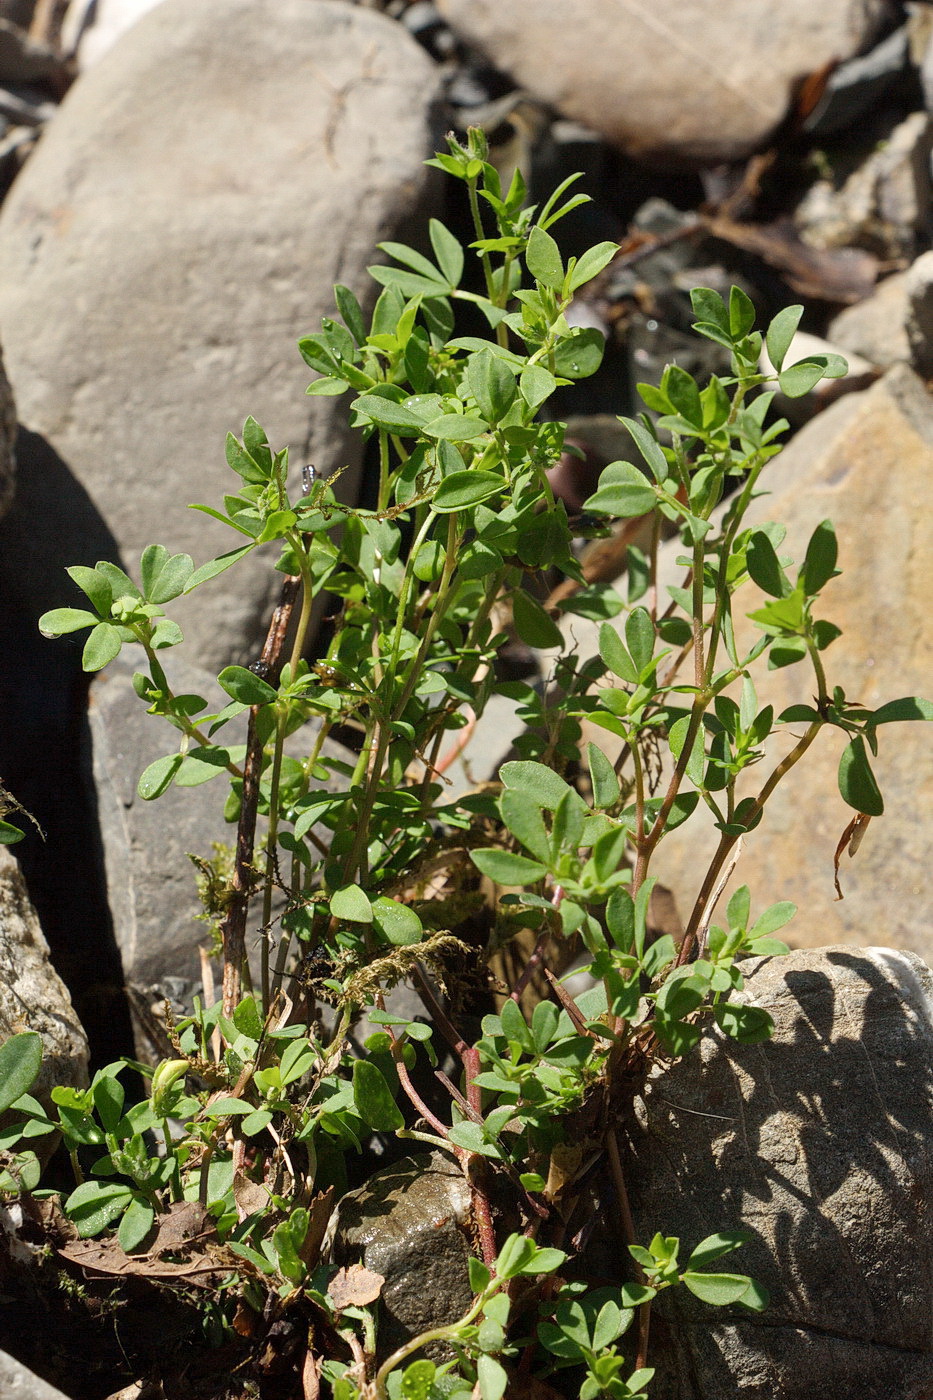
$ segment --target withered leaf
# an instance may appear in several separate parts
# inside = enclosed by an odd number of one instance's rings
[[[359,1264],[355,1264],[347,1268],[341,1268],[328,1285],[328,1294],[338,1312],[349,1306],[365,1306],[378,1298],[385,1281],[384,1277]]]
[[[837,845],[834,856],[834,881],[837,902],[844,898],[840,883],[839,874],[840,861],[843,853],[848,849],[850,859],[855,856],[863,838],[871,817],[864,813],[859,812],[853,817],[844,830]]]

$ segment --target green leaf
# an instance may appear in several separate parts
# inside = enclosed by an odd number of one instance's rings
[[[39,618],[38,629],[44,637],[53,638],[82,629],[89,626],[94,627],[99,621],[98,615],[85,610],[70,608],[61,608],[48,611]]]
[[[686,764],[685,772],[690,781],[697,786],[702,785],[704,766],[704,732],[702,726],[698,726],[693,738],[692,749]],[[683,716],[670,726],[668,739],[670,748],[675,761],[680,759],[687,737],[691,718],[689,714]]]
[[[754,327],[755,319],[755,308],[747,294],[740,288],[734,285],[730,288],[729,309],[729,330],[734,339],[739,340],[748,335]]]
[[[130,1186],[114,1182],[86,1181],[77,1187],[64,1202],[65,1214],[76,1224],[81,1238],[88,1238],[98,1234],[122,1214],[134,1197]]]
[[[652,659],[655,639],[654,626],[649,612],[641,606],[632,609],[626,621],[625,630],[628,651],[639,675],[647,668]]]
[[[596,326],[576,329],[559,341],[554,349],[552,367],[557,375],[574,380],[590,376],[596,372],[602,362],[605,350],[605,336]]]
[[[801,360],[785,369],[777,376],[780,390],[789,398],[803,397],[824,377],[824,369],[822,364],[809,360]]]
[[[787,925],[795,916],[797,912],[797,906],[789,901],[782,901],[771,906],[762,913],[749,931],[749,937],[757,938],[770,934]]]
[[[334,918],[355,923],[370,924],[374,922],[373,906],[369,898],[358,884],[350,884],[336,891],[331,895],[329,903],[330,912]]]
[[[525,254],[525,261],[531,276],[544,286],[556,292],[562,288],[565,274],[559,248],[554,239],[541,226],[534,226],[530,232]]]
[[[565,780],[551,768],[544,764],[529,760],[505,762],[500,769],[500,779],[507,787],[519,789],[532,798],[541,806],[553,811],[567,794],[573,791]],[[581,808],[583,799],[579,799]]]
[[[530,646],[540,648],[562,647],[563,637],[559,626],[547,613],[542,606],[523,589],[517,589],[512,595],[514,625],[520,638]]]
[[[503,1366],[491,1356],[485,1353],[480,1355],[476,1363],[477,1371],[477,1383],[479,1391],[480,1400],[502,1400],[508,1385],[508,1374]]]
[[[334,288],[336,304],[344,322],[358,346],[362,346],[366,338],[365,326],[359,302],[353,292],[342,284],[336,284]]]
[[[162,604],[181,594],[193,570],[193,561],[187,553],[171,556],[162,545],[150,545],[144,551],[141,557],[140,570],[143,594],[147,601]]]
[[[98,570],[84,566],[71,566],[65,570],[90,600],[101,618],[109,617],[113,596],[113,588],[109,579]]]
[[[373,1131],[388,1132],[404,1127],[404,1119],[395,1102],[385,1077],[375,1063],[370,1060],[360,1060],[354,1065],[352,1078],[354,1103],[358,1114]]]
[[[631,518],[649,513],[657,503],[657,495],[642,471],[633,464],[625,461],[618,461],[609,464],[601,473],[597,490],[584,504],[584,511],[615,516],[622,518]]]
[[[529,365],[522,370],[519,380],[519,386],[522,397],[531,409],[535,411],[554,393],[558,386],[557,379],[541,365]]]
[[[614,675],[630,684],[637,684],[639,672],[625,647],[619,634],[610,624],[604,622],[599,630],[599,651],[600,657]]]
[[[764,1008],[738,1003],[719,1003],[714,1008],[714,1015],[717,1022],[726,1034],[740,1043],[758,1043],[769,1039],[773,1033],[774,1025],[772,1017]]]
[[[138,779],[137,788],[138,795],[145,800],[153,800],[163,794],[171,785],[182,763],[184,755],[177,752],[159,759],[148,765]]]
[[[620,799],[620,786],[618,777],[612,764],[605,754],[591,741],[587,747],[589,769],[593,794],[593,806],[602,809],[611,807]]]
[[[22,830],[11,823],[4,820],[0,819],[0,845],[13,845],[24,839],[25,834]]]
[[[499,799],[499,810],[506,828],[537,859],[546,862],[550,860],[550,841],[543,819],[541,805],[521,790],[506,788]]]
[[[230,666],[223,669],[218,676],[218,682],[227,694],[240,703],[251,706],[268,704],[276,698],[277,693],[275,689],[249,669],[239,666]]]
[[[827,581],[834,576],[837,557],[837,540],[832,522],[827,519],[818,525],[811,536],[799,578],[805,592],[810,598],[818,594]]]
[[[513,853],[491,848],[470,851],[471,861],[482,873],[499,885],[510,886],[522,886],[536,882],[546,873],[547,868],[544,864]]]
[[[657,482],[662,483],[669,477],[670,472],[664,452],[655,438],[640,422],[626,417],[620,417],[619,421],[623,423],[629,432]]]
[[[886,703],[873,712],[870,723],[874,726],[887,723],[917,720],[933,720],[933,702],[922,698],[910,696],[897,699]]]
[[[574,291],[597,276],[609,263],[619,249],[619,244],[607,241],[595,245],[582,254],[573,267],[569,279],[569,290]]]
[[[480,410],[488,424],[495,425],[505,416],[515,397],[517,390],[515,377],[502,359],[485,350],[470,357],[467,365],[466,378],[468,386]]]
[[[458,287],[462,276],[464,264],[464,252],[459,240],[439,221],[433,217],[429,223],[429,237],[440,269],[452,288]]]
[[[37,1032],[25,1031],[13,1035],[0,1046],[0,1113],[4,1112],[18,1099],[29,1091],[39,1072],[42,1061],[42,1040]]]
[[[108,623],[99,623],[93,629],[87,639],[82,653],[82,669],[89,673],[101,670],[120,653],[122,642],[120,628]]]
[[[504,489],[504,479],[497,474],[481,470],[453,472],[442,481],[432,501],[432,507],[439,514],[450,513],[466,509],[483,501]]]
[[[466,441],[474,439],[489,431],[489,424],[485,421],[475,417],[453,413],[441,415],[425,423],[422,429],[424,435],[445,441]]]
[[[201,566],[190,575],[185,586],[184,593],[189,593],[201,584],[223,572],[248,554],[256,545],[252,541],[248,544],[234,549],[209,561]]]
[[[119,1243],[126,1254],[132,1254],[138,1250],[152,1229],[155,1219],[155,1212],[151,1204],[141,1196],[134,1195],[123,1215],[118,1232]]]
[[[704,1239],[692,1252],[687,1262],[689,1268],[694,1270],[705,1266],[753,1239],[752,1232],[745,1230],[736,1230],[717,1233]]]
[[[784,359],[795,335],[804,309],[801,305],[785,307],[774,317],[768,328],[765,341],[768,356],[776,371],[781,371]]]
[[[778,559],[775,549],[767,534],[760,530],[753,532],[749,540],[746,552],[746,563],[750,578],[765,592],[776,598],[787,598],[792,592],[792,586]]]
[[[410,409],[388,398],[372,394],[360,396],[351,403],[351,408],[365,415],[379,427],[402,436],[419,436],[423,429],[424,421]]]
[[[880,816],[884,810],[884,802],[869,762],[863,738],[856,735],[844,749],[840,759],[838,774],[839,790],[845,802],[857,811],[869,816]]]
[[[690,297],[693,311],[699,321],[710,323],[723,332],[729,333],[729,314],[722,296],[709,288],[697,287],[691,290]]]
[[[408,946],[416,944],[422,939],[423,927],[419,916],[412,908],[386,896],[381,896],[372,902],[372,920],[375,927],[390,944],[397,946]]]
[[[683,1282],[692,1293],[706,1303],[716,1306],[726,1306],[737,1302],[748,1289],[752,1280],[745,1275],[696,1273],[688,1269],[681,1276]]]
[[[690,425],[698,429],[703,429],[703,411],[698,387],[693,377],[675,363],[667,367],[664,378],[664,388],[672,404],[683,419]]]

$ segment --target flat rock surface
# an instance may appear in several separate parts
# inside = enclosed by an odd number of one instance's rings
[[[72,88],[3,207],[0,223],[0,325],[22,422],[49,443],[89,493],[131,570],[150,541],[190,553],[200,562],[237,544],[238,535],[185,507],[192,502],[216,503],[237,481],[224,462],[224,437],[252,412],[277,446],[291,446],[295,470],[309,458],[324,472],[359,459],[359,434],[350,444],[342,400],[304,397],[311,377],[294,344],[333,309],[332,283],[340,281],[367,295],[366,267],[379,240],[406,235],[405,221],[417,219],[430,176],[420,163],[435,149],[431,118],[437,90],[436,68],[403,27],[368,9],[328,0],[166,0],[144,17]],[[252,557],[244,568],[179,609],[179,619],[207,664],[235,660],[262,635],[275,581],[266,560]]]
[[[785,116],[800,81],[823,66],[850,57],[870,42],[883,18],[892,12],[885,0],[829,0],[817,6],[806,0],[732,0],[718,6],[699,0],[537,0],[438,0],[438,8],[454,28],[533,94],[589,126],[626,151],[645,160],[712,163],[740,158],[765,140]]]
[[[0,1351],[0,1394],[4,1395],[4,1400],[70,1400],[64,1393],[36,1375],[28,1368],[7,1353]]]
[[[748,1273],[771,1291],[771,1306],[761,1315],[709,1308],[679,1288],[659,1298],[651,1321],[659,1373],[651,1389],[655,1400],[779,1400],[868,1395],[874,1400],[922,1400],[933,1391],[933,1317],[929,1304],[933,1264],[926,1210],[933,1177],[933,972],[911,953],[833,946],[744,962],[748,999],[769,1009],[776,1023],[773,1040],[740,1046],[713,1029],[703,1037],[698,1052],[654,1073],[627,1129],[632,1206],[638,1239],[657,1231],[680,1237],[685,1252],[709,1234],[742,1226],[752,1231],[752,1241],[711,1269]]]

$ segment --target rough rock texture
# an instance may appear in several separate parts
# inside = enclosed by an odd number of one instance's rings
[[[45,1095],[56,1083],[85,1088],[87,1083],[88,1045],[63,983],[49,962],[48,947],[15,859],[7,847],[0,847],[0,1042],[21,1030],[37,1031],[43,1039],[43,1063],[33,1091]]]
[[[789,530],[781,553],[801,561],[812,529],[827,516],[836,526],[842,575],[825,588],[818,614],[838,624],[844,633],[824,655],[829,685],[841,684],[849,697],[872,707],[900,696],[933,693],[933,516],[928,501],[933,459],[933,400],[909,368],[899,364],[868,391],[843,398],[804,427],[761,482],[772,493],[755,502],[747,519],[786,521]],[[836,774],[843,741],[835,730],[822,733],[799,765],[781,782],[768,804],[762,824],[748,838],[732,884],[749,883],[757,907],[782,899],[793,900],[808,916],[789,930],[793,942],[844,942],[864,946],[884,938],[933,959],[929,922],[930,831],[933,818],[933,725],[914,723],[884,726],[878,731],[880,756],[872,762],[887,806],[884,816],[872,822],[855,859],[842,858],[843,901],[835,902],[832,853],[852,813],[838,794]],[[686,918],[717,836],[699,815],[670,835],[659,847],[651,869],[673,890]],[[756,678],[761,701],[774,703],[776,714],[791,703],[811,701],[813,677],[799,664]],[[769,742],[765,763],[752,768],[746,790],[758,792],[763,776],[792,745],[786,734]],[[738,596],[735,609],[737,623],[758,605],[759,591],[751,586]],[[743,621],[737,632],[751,640],[752,625]],[[680,547],[666,553],[674,580],[673,560]]]
[[[293,447],[295,468],[310,457],[324,472],[359,457],[340,421],[343,403],[303,395],[311,377],[294,344],[332,310],[335,280],[366,293],[365,267],[380,239],[397,236],[404,220],[418,219],[429,176],[420,162],[434,149],[430,119],[437,88],[436,68],[401,26],[370,10],[328,0],[167,0],[142,18],[72,89],[4,205],[0,222],[0,322],[22,422],[46,439],[81,482],[107,521],[131,569],[144,545],[155,540],[203,559],[237,543],[229,530],[185,508],[192,500],[213,503],[236,481],[224,463],[224,435],[254,413],[276,445]],[[186,603],[178,618],[207,664],[236,660],[261,635],[274,582],[264,560],[253,557],[241,572]]]
[[[763,1315],[708,1308],[680,1289],[661,1296],[652,1319],[653,1363],[659,1365],[651,1400],[807,1400],[815,1394],[883,1400],[923,1400],[933,1392],[933,1261],[927,1217],[933,1171],[933,972],[910,953],[829,947],[746,963],[748,997],[771,1010],[777,1027],[772,1041],[741,1046],[714,1031],[704,1036],[698,1052],[654,1074],[628,1127],[631,1200],[638,1238],[658,1230],[681,1238],[686,1249],[717,1230],[747,1226],[755,1238],[720,1267],[748,1273],[771,1291],[771,1305]]]
[[[459,1164],[441,1152],[407,1158],[373,1175],[364,1187],[343,1197],[338,1210],[332,1246],[333,1262],[344,1265],[360,1262],[386,1279],[381,1296],[380,1353],[386,1354],[416,1334],[464,1315],[471,1298],[466,1266],[471,1251],[469,1237],[470,1190]]]
[[[603,134],[612,143],[647,161],[713,163],[742,157],[764,141],[785,116],[799,81],[829,62],[847,58],[867,45],[890,10],[885,0],[831,0],[816,7],[808,0],[748,0],[740,5],[713,6],[701,0],[538,0],[438,0],[438,7],[454,28],[532,93]]]
[[[0,357],[0,517],[4,516],[9,508],[13,498],[15,489],[15,471],[16,467],[15,450],[17,431],[17,415],[11,387],[4,368],[2,357]]]
[[[4,1400],[69,1400],[63,1392],[49,1384],[7,1353],[0,1351],[0,1394],[4,1395]]]

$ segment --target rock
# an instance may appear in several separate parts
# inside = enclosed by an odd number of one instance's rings
[[[838,188],[834,180],[820,179],[810,188],[794,214],[803,240],[820,249],[859,245],[892,260],[913,256],[917,249],[929,242],[931,229],[930,210],[933,199],[930,164],[933,147],[933,120],[923,111],[912,113],[875,142],[870,152]]]
[[[82,72],[93,65],[115,44],[117,40],[141,18],[162,0],[96,0],[90,15],[88,17],[86,0],[84,4],[77,7],[86,26],[80,36],[63,27],[63,47],[68,51],[76,45],[78,67]],[[71,20],[71,8],[67,18]]]
[[[226,784],[223,776],[191,789],[173,786],[157,800],[145,801],[137,795],[137,780],[148,763],[178,748],[177,733],[151,715],[132,687],[132,672],[145,664],[141,655],[133,660],[122,656],[94,681],[89,706],[95,782],[109,903],[124,974],[134,993],[133,1010],[145,1017],[144,997],[150,993],[160,1005],[166,995],[190,1010],[192,993],[202,994],[200,947],[209,943],[207,926],[196,918],[202,911],[189,852],[206,859],[213,857],[213,842],[234,846],[237,828],[222,819]],[[220,706],[222,696],[214,676],[165,652],[160,659],[176,693],[198,694]],[[289,749],[307,755],[309,725],[289,739]],[[249,928],[250,955],[258,970],[257,914]],[[245,743],[245,718],[229,728],[230,742]],[[346,751],[327,739],[322,755],[347,758]]]
[[[906,329],[913,364],[918,374],[925,379],[933,378],[933,253],[928,252],[921,255],[905,274],[904,283],[907,304]]]
[[[432,1327],[450,1322],[465,1314],[472,1298],[466,1264],[472,1252],[468,1237],[471,1203],[471,1191],[458,1163],[440,1151],[404,1159],[372,1176],[365,1186],[344,1196],[338,1208],[332,1242],[332,1261],[343,1266],[358,1262],[386,1279],[381,1295],[380,1354],[385,1356],[411,1338]]]
[[[404,234],[403,221],[418,218],[430,177],[420,162],[433,151],[432,110],[438,87],[435,67],[403,28],[371,10],[329,0],[165,0],[130,29],[104,58],[73,86],[5,204],[0,219],[0,320],[22,422],[46,439],[96,502],[132,570],[144,545],[157,540],[202,560],[237,543],[227,528],[184,508],[191,501],[216,503],[235,480],[224,462],[224,435],[253,413],[277,446],[291,445],[295,470],[310,457],[323,472],[360,459],[359,435],[350,443],[344,401],[303,395],[311,376],[293,345],[333,309],[332,283],[342,280],[365,298],[370,287],[363,270],[379,240]],[[242,658],[261,639],[276,583],[266,561],[257,558],[180,609],[179,619],[207,666]]]
[[[901,272],[884,279],[872,295],[840,312],[831,322],[827,330],[827,338],[845,355],[859,355],[879,368],[886,369],[897,363],[911,361],[911,350],[906,327],[908,312],[906,273]]]
[[[0,519],[4,516],[11,505],[15,488],[15,449],[17,430],[17,414],[11,388],[4,369],[2,357],[0,355]]]
[[[76,1016],[64,985],[50,964],[48,948],[16,861],[7,847],[0,847],[0,1042],[23,1030],[37,1031],[43,1040],[43,1062],[32,1092],[44,1098],[57,1083],[82,1088],[87,1086],[88,1048],[86,1036]]]
[[[829,686],[841,684],[849,697],[872,707],[903,695],[930,695],[933,672],[933,513],[925,507],[933,461],[933,401],[908,366],[897,365],[869,390],[842,398],[800,431],[761,482],[770,493],[752,504],[747,522],[784,521],[789,529],[780,553],[801,561],[812,529],[827,516],[836,526],[842,575],[827,586],[817,613],[841,626],[844,635],[823,655]],[[909,723],[879,729],[880,757],[872,761],[886,804],[886,815],[873,821],[854,860],[845,859],[841,873],[844,901],[834,901],[833,852],[852,813],[838,793],[836,774],[844,737],[836,729],[821,733],[802,761],[783,779],[767,805],[761,826],[749,835],[731,885],[749,883],[756,909],[779,900],[793,900],[805,915],[788,929],[792,942],[870,944],[884,938],[927,957],[933,957],[929,928],[929,834],[933,817],[933,731],[927,724]],[[715,843],[715,834],[700,813],[661,842],[651,868],[674,892],[686,917]],[[799,664],[755,677],[761,703],[773,702],[776,714],[792,703],[811,702],[813,677]],[[791,745],[785,730],[780,742],[769,741],[764,762],[751,769],[746,791],[758,792],[765,775]],[[743,616],[758,605],[759,591],[751,586],[738,595],[734,609],[739,645],[757,635]],[[675,542],[665,547],[668,579],[683,576],[672,562],[683,549]]]
[[[712,7],[700,0],[658,0],[649,6],[634,0],[539,0],[532,8],[521,0],[438,0],[438,8],[456,31],[539,98],[604,135],[613,144],[646,162],[712,164],[740,159],[764,142],[784,118],[801,79],[829,64],[852,56],[869,44],[890,12],[885,0],[830,0],[816,8],[806,0],[786,0],[778,7],[765,0]]]
[[[738,1394],[751,1400],[808,1400],[815,1392],[834,1397],[869,1395],[875,1400],[921,1400],[933,1392],[933,1316],[928,1303],[932,1260],[925,1209],[933,1184],[933,972],[916,956],[883,948],[830,947],[745,962],[746,998],[772,1012],[775,1037],[757,1045],[738,1045],[711,1027],[696,1052],[653,1073],[626,1126],[626,1170],[637,1239],[644,1242],[657,1230],[682,1240],[682,1257],[708,1234],[742,1227],[751,1230],[753,1240],[715,1268],[747,1273],[770,1290],[772,1302],[762,1315],[705,1306],[681,1287],[662,1294],[653,1308],[649,1362],[659,1368],[651,1388],[652,1400],[718,1400]],[[822,935],[817,915],[812,935]]]
[[[6,1400],[70,1400],[64,1393],[41,1378],[7,1353],[0,1351],[0,1391]]]

